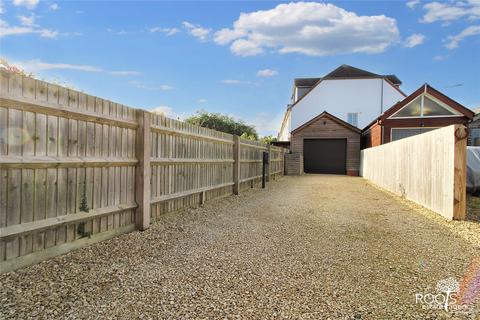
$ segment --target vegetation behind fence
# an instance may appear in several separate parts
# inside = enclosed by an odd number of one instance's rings
[[[8,72],[2,71],[0,81],[0,252],[1,273],[46,259],[79,247],[136,229],[144,229],[163,213],[201,204],[211,199],[236,193],[258,184],[261,178],[263,151],[269,151],[271,160],[268,170],[270,179],[283,174],[283,149],[258,143],[132,108],[52,84]]]

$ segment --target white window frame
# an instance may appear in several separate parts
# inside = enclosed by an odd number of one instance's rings
[[[359,117],[360,112],[347,112],[347,123],[356,127],[358,127]],[[354,124],[350,123],[349,120],[349,116],[351,115],[356,115],[356,119],[357,120],[356,122],[358,123]]]
[[[407,107],[415,101],[418,97],[414,99],[406,105],[390,116],[388,119],[401,119],[424,118],[435,118],[456,117],[463,116],[463,114],[462,114],[456,110],[450,107],[441,101],[427,93],[423,93],[419,96],[421,99],[420,116],[399,117],[395,117],[395,115],[405,108]],[[454,114],[451,115],[443,115],[425,116],[423,115],[424,101],[424,97],[426,96],[432,100],[448,111]]]
[[[441,127],[427,127],[423,126],[425,127],[392,127],[390,130],[390,142],[396,141],[400,141],[398,140],[392,140],[393,136],[393,130],[401,130],[405,129],[416,130],[424,128],[426,129],[426,128],[434,130],[436,129],[443,128]],[[407,138],[409,138],[408,136]],[[403,139],[405,139],[404,137]]]

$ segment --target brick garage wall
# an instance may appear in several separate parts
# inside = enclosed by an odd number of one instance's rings
[[[350,129],[342,125],[326,116],[320,118],[301,129],[293,133],[292,132],[291,149],[293,153],[299,153],[303,155],[303,139],[331,139],[340,138],[347,139],[347,157],[346,162],[347,175],[358,175],[360,160],[360,144],[361,134]]]
[[[375,123],[370,129],[370,145],[371,147],[375,147],[381,145],[382,143],[382,127],[377,123]]]

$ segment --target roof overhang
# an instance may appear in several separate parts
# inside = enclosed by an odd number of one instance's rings
[[[348,129],[353,131],[357,133],[361,133],[360,129],[334,116],[326,111],[324,111],[309,121],[291,131],[291,134],[294,134],[299,131],[322,118],[328,118],[333,121],[347,128]]]

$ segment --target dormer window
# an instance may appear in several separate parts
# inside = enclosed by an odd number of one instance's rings
[[[296,98],[295,102],[302,98],[306,93],[311,90],[311,87],[297,87],[296,90]]]
[[[393,114],[390,118],[407,118],[430,117],[461,116],[463,115],[459,113],[434,97],[424,93]]]

